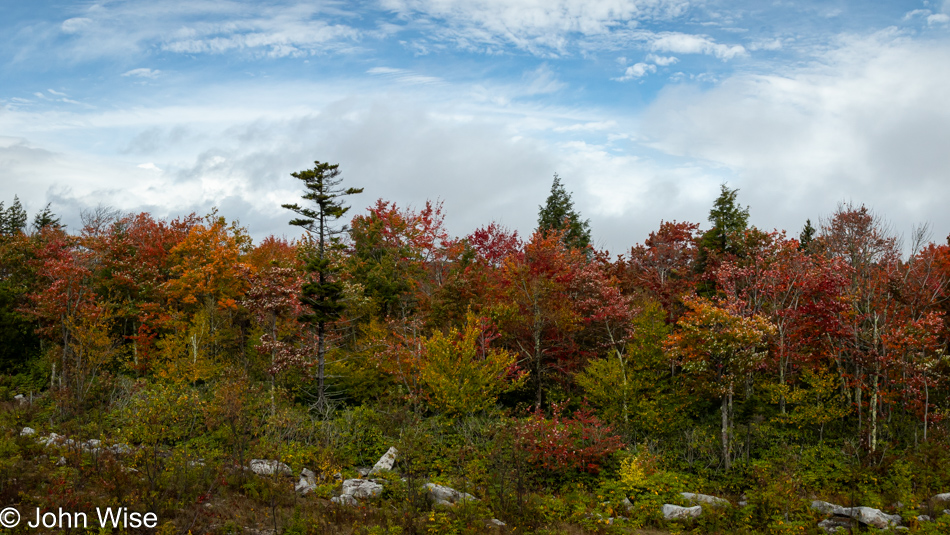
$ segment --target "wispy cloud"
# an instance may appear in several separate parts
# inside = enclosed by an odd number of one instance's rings
[[[405,69],[386,67],[375,67],[366,71],[367,74],[383,77],[390,79],[401,84],[410,85],[420,85],[436,84],[444,82],[441,78],[419,74]]]
[[[676,63],[680,60],[674,56],[658,56],[654,54],[648,54],[645,60],[655,64],[659,66],[668,66]]]
[[[617,81],[625,81],[640,78],[650,73],[654,73],[657,69],[656,65],[644,63],[640,62],[626,68],[623,75],[613,79]]]
[[[668,52],[683,54],[703,54],[712,55],[724,61],[740,56],[748,55],[746,49],[740,45],[728,45],[715,42],[712,38],[702,35],[696,35],[677,32],[661,32],[651,37],[649,46],[653,51]]]
[[[560,55],[570,52],[572,41],[579,36],[594,36],[606,34],[615,29],[636,25],[638,21],[669,20],[684,15],[689,5],[686,0],[612,0],[600,1],[578,0],[466,0],[462,1],[428,0],[382,0],[383,7],[397,14],[408,23],[421,24],[427,29],[427,38],[451,43],[456,46],[470,50],[491,51],[511,46],[543,56]]]
[[[57,27],[68,39],[65,51],[74,59],[87,59],[105,56],[126,56],[155,50],[181,54],[219,54],[231,51],[275,57],[316,55],[348,47],[360,39],[360,31],[344,22],[350,16],[334,4],[322,5],[299,1],[262,4],[237,0],[223,0],[218,2],[171,0],[160,5],[142,0],[132,0],[125,2],[104,2],[86,6],[79,15],[63,20]]]
[[[138,68],[127,71],[120,76],[127,77],[154,78],[158,77],[162,72],[159,70],[154,70],[150,68]]]

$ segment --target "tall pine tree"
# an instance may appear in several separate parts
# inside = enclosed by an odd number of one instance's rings
[[[591,240],[589,220],[582,220],[579,214],[574,209],[573,202],[570,195],[561,183],[559,176],[555,173],[551,191],[545,205],[539,207],[538,229],[544,233],[554,230],[565,231],[564,238],[565,245],[572,248],[586,249]]]
[[[325,383],[325,358],[327,347],[325,341],[328,324],[338,318],[344,309],[342,284],[335,276],[337,269],[330,264],[329,249],[338,243],[338,236],[346,230],[346,226],[337,226],[336,221],[345,215],[349,208],[342,204],[341,197],[361,193],[363,188],[342,188],[339,166],[315,161],[315,168],[292,173],[293,177],[303,181],[307,192],[301,197],[312,205],[303,207],[295,203],[281,205],[299,215],[289,223],[303,228],[315,242],[315,249],[305,265],[311,279],[302,286],[301,302],[309,308],[311,312],[300,317],[300,320],[314,327],[318,336],[317,365],[318,396],[317,405],[319,411],[327,407]]]

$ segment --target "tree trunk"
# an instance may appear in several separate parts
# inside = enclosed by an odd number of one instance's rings
[[[723,396],[721,408],[722,414],[721,441],[722,441],[723,455],[725,470],[728,471],[731,469],[731,461],[729,453],[730,446],[729,441],[729,428],[730,424],[729,413],[729,407],[731,395],[731,387],[730,390],[730,394]]]
[[[878,376],[874,375],[872,382],[873,391],[869,408],[871,413],[870,416],[871,421],[870,426],[870,442],[871,452],[876,451],[877,435],[877,409],[879,389],[878,387],[879,381]]]
[[[925,396],[925,405],[924,424],[923,441],[927,442],[928,425],[929,409],[929,390],[927,381],[926,374],[924,378]]]
[[[326,349],[324,340],[325,328],[325,322],[320,321],[318,325],[318,399],[317,403],[320,411],[327,409],[327,402],[325,392],[325,353]]]

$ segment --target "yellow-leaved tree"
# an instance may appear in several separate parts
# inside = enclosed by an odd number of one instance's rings
[[[453,416],[482,411],[492,407],[501,393],[522,386],[527,376],[516,367],[516,355],[502,349],[490,348],[488,344],[498,336],[492,332],[486,320],[470,312],[466,315],[466,323],[461,330],[453,328],[446,334],[438,332],[423,340],[426,356],[419,364],[419,376],[426,390],[430,405],[436,409]]]

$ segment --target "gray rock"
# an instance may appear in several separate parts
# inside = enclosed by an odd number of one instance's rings
[[[56,464],[56,466],[62,466],[66,465],[67,462],[65,458],[64,457],[60,457]]]
[[[898,515],[889,515],[877,509],[866,507],[844,507],[826,502],[816,500],[811,503],[811,508],[830,515],[843,516],[850,517],[866,525],[881,529],[892,527],[900,525],[902,518]]]
[[[356,506],[358,505],[358,501],[350,495],[343,495],[331,498],[331,502],[339,505]]]
[[[27,404],[28,402],[24,395],[20,394],[16,395],[15,395],[13,399],[18,402],[19,405]]]
[[[702,514],[702,507],[698,505],[691,507],[683,507],[676,505],[668,504],[664,504],[662,508],[662,513],[665,520],[679,520],[697,518]]]
[[[250,463],[250,470],[256,474],[264,476],[277,474],[284,475],[292,475],[292,471],[289,466],[279,461],[273,460],[252,459]]]
[[[395,447],[390,447],[386,453],[380,458],[370,471],[368,475],[372,475],[384,470],[389,471],[393,468],[398,452]]]
[[[942,493],[935,495],[932,499],[933,501],[938,502],[950,502],[950,493]]]
[[[359,500],[379,496],[383,490],[383,486],[373,481],[361,479],[349,479],[344,481],[342,486],[343,490],[343,495],[350,496],[355,499]]]
[[[925,522],[931,522],[932,518],[930,516],[926,515],[920,515],[916,517],[917,521],[922,523]]]
[[[826,514],[842,516],[850,516],[844,507],[819,500],[816,500],[811,503],[811,508]]]
[[[818,523],[818,527],[825,531],[826,533],[845,532],[850,531],[851,523],[850,519],[839,517],[831,517],[833,518],[826,519]]]
[[[63,443],[64,437],[55,433],[51,432],[47,437],[39,439],[39,442],[46,446],[50,446],[52,444],[59,444]]]
[[[123,443],[119,443],[107,448],[110,451],[114,454],[128,454],[132,451],[130,446]]]
[[[453,506],[460,502],[473,500],[476,501],[478,500],[468,493],[463,493],[449,487],[432,483],[427,483],[424,487],[427,492],[427,497],[430,503],[437,505],[444,505]]]
[[[889,515],[877,509],[866,507],[854,507],[846,509],[847,515],[856,520],[864,524],[880,529],[894,527],[900,525],[902,518],[898,515]]]
[[[295,491],[302,495],[305,495],[312,491],[316,488],[315,480],[302,477],[295,486]]]
[[[295,486],[295,491],[304,496],[316,488],[317,484],[315,473],[305,467],[301,471],[300,479]]]
[[[732,504],[727,500],[709,495],[695,493],[681,492],[680,495],[689,502],[696,504],[706,504],[723,507],[730,506]]]
[[[29,427],[25,427],[20,431],[20,436],[31,436],[37,433],[35,430]]]
[[[487,525],[490,526],[498,527],[502,527],[506,526],[506,523],[497,519],[490,519],[492,520],[487,521]]]

